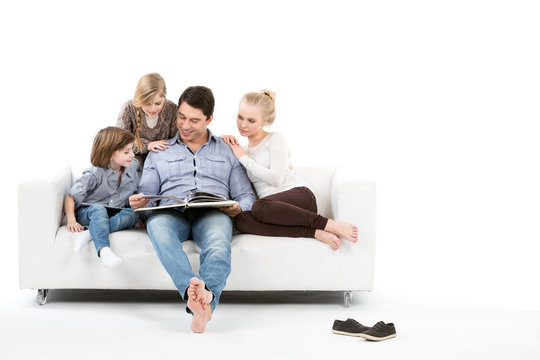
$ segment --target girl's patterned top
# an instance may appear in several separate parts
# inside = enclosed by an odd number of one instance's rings
[[[148,152],[147,146],[150,142],[160,140],[167,140],[175,137],[178,130],[176,126],[177,110],[177,105],[170,100],[166,100],[157,122],[153,128],[149,127],[144,117],[143,118],[139,134],[143,147],[142,152],[137,149],[134,150],[136,154],[147,154]],[[117,126],[127,130],[134,134],[136,133],[137,126],[136,109],[131,99],[123,105],[117,120]]]

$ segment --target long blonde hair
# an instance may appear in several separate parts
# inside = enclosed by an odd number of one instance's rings
[[[164,79],[157,73],[149,73],[141,77],[138,82],[133,99],[133,104],[136,109],[136,121],[135,144],[139,151],[142,152],[143,148],[140,136],[140,130],[144,117],[144,113],[142,106],[150,104],[154,97],[157,95],[166,99],[166,87]],[[161,111],[159,115],[161,117]],[[163,109],[165,107],[164,103]]]
[[[274,121],[276,116],[275,101],[275,94],[273,91],[264,89],[258,92],[252,92],[245,94],[242,98],[240,102],[244,102],[247,104],[260,106],[262,112],[262,116],[263,120],[266,120],[266,125],[271,125]]]

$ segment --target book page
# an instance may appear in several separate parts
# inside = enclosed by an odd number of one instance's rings
[[[139,198],[146,198],[150,200],[151,202],[153,201],[157,201],[165,199],[172,200],[176,202],[178,204],[184,204],[187,202],[186,201],[180,198],[172,196],[160,195],[150,195],[142,194],[144,195],[140,195]]]
[[[228,199],[222,196],[207,192],[193,192],[185,199],[189,203],[210,202],[220,201],[224,201],[228,200]]]

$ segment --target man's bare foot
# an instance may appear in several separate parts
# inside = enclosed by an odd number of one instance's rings
[[[193,319],[191,325],[191,330],[195,333],[204,333],[207,323],[211,320],[212,310],[210,304],[201,303],[200,301],[196,301],[193,297],[189,296],[187,303],[188,308],[193,312]]]
[[[188,288],[188,297],[191,298],[193,297],[195,301],[201,302],[205,304],[209,304],[213,299],[213,294],[205,288],[205,284],[204,281],[196,277],[192,277],[190,280],[190,285]]]
[[[324,230],[352,242],[358,242],[358,228],[351,224],[341,221],[329,219],[327,224]]]
[[[335,235],[329,232],[323,230],[317,229],[315,232],[315,238],[325,243],[330,246],[333,250],[337,250],[340,246],[341,245],[341,241],[338,236]]]

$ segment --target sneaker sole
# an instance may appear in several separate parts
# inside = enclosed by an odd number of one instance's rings
[[[332,330],[333,333],[335,334],[351,336],[357,337],[361,337],[363,335],[360,333],[353,333],[341,331],[336,330]]]
[[[376,337],[371,335],[365,334],[362,333],[362,334],[357,335],[367,340],[374,341],[380,341],[389,339],[394,338],[398,335],[397,334],[393,334],[383,337]]]

